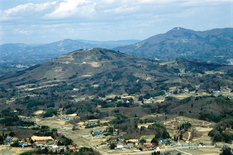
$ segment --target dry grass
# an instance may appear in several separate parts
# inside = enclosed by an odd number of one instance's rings
[[[141,128],[143,126],[147,128],[149,127],[147,126],[154,124],[152,123],[145,123],[141,124],[138,124],[138,128]]]
[[[16,148],[2,145],[0,147],[0,154],[3,155],[18,155],[24,152],[31,151],[35,150],[34,149],[30,147],[20,148]]]
[[[43,110],[39,110],[33,113],[36,115],[39,115],[44,113],[44,111]]]
[[[211,131],[215,123],[212,123],[205,121],[192,118],[182,117],[184,116],[180,116],[173,119],[168,120],[164,122],[163,123],[164,127],[165,126],[172,137],[178,132],[177,127],[184,123],[188,122],[192,124],[192,126],[196,131],[200,133],[201,137],[196,138],[191,141],[196,145],[198,145],[199,142],[202,142],[206,144],[211,144],[211,140],[209,136],[208,135],[209,131]]]

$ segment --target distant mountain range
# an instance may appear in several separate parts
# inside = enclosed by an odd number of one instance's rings
[[[233,28],[216,29],[205,31],[195,31],[183,28],[177,27],[164,34],[160,34],[156,35],[137,43],[120,47],[114,48],[114,50],[118,50],[124,53],[132,54],[138,56],[152,59],[169,60],[179,57],[187,58],[192,59],[196,59],[200,61],[212,63],[227,64],[233,64]]]
[[[216,29],[205,31],[195,31],[178,27],[176,27],[166,33],[156,35],[142,41],[136,40],[108,41],[98,41],[76,40],[67,39],[52,43],[43,45],[37,45],[15,44],[5,44],[0,46],[0,53],[1,57],[0,62],[0,76],[3,75],[28,68],[28,67],[48,61],[63,54],[76,50],[81,49],[85,49],[97,47],[111,49],[125,53],[135,55],[146,58],[166,61],[171,60],[176,58],[180,58],[197,59],[198,61],[211,63],[226,64],[233,64],[233,28]]]
[[[5,89],[18,87],[20,90],[45,92],[50,90],[62,92],[72,90],[76,90],[74,94],[80,96],[102,96],[112,94],[118,95],[123,94],[142,94],[155,92],[161,90],[167,90],[172,87],[178,87],[183,88],[187,87],[193,90],[218,90],[222,87],[226,86],[233,89],[233,66],[213,64],[179,58],[170,61],[164,62],[147,59],[132,55],[126,54],[116,51],[99,48],[93,48],[74,51],[63,55],[50,61],[29,68],[25,70],[10,74],[0,77],[0,87]]]
[[[48,44],[40,45],[33,45],[19,44],[21,43],[15,44],[4,44],[0,46],[0,53],[1,57],[0,62],[0,76],[6,74],[17,71],[25,69],[31,66],[45,62],[69,52],[80,49],[84,49],[96,47],[106,48],[110,48],[110,49],[115,47],[134,43],[138,42],[140,40],[131,40],[109,41],[96,41],[80,40],[76,40],[67,39]]]

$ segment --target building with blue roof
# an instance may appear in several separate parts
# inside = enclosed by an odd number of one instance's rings
[[[13,140],[11,139],[13,138],[9,137],[4,140]]]
[[[5,139],[6,143],[11,143],[13,139],[14,138],[9,137]]]
[[[94,132],[94,135],[101,135],[101,132],[99,130],[98,132]]]
[[[89,122],[88,125],[93,125],[94,123],[93,122]]]

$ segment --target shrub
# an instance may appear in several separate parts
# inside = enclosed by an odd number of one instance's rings
[[[111,149],[116,149],[114,148],[118,146],[114,143],[110,143],[112,144],[108,147]]]
[[[144,139],[140,139],[139,142],[140,143],[143,145],[145,142],[146,144],[146,140]]]
[[[12,144],[10,145],[13,147],[20,147],[19,144],[19,143],[20,142],[16,141]]]
[[[179,101],[179,103],[185,104],[191,101],[192,98],[190,97],[186,97],[188,98],[185,98]]]
[[[183,128],[186,132],[190,127],[191,129],[191,125],[188,121],[187,123],[183,123],[179,128],[179,130],[183,130]]]
[[[52,117],[52,116],[57,114],[57,111],[51,108],[49,109],[48,109],[46,113],[45,112],[44,117]]]

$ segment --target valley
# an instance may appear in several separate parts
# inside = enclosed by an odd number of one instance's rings
[[[63,120],[59,120],[58,117],[64,117],[72,119],[76,117],[68,115],[61,115],[57,117],[43,118],[35,116],[36,122],[38,124],[42,124],[51,128],[56,129],[58,133],[62,133],[68,138],[72,139],[75,144],[80,147],[90,147],[102,154],[143,154],[148,155],[154,152],[154,150],[148,151],[143,151],[139,150],[140,146],[139,141],[141,139],[145,139],[148,143],[152,140],[154,135],[143,136],[138,139],[127,139],[125,145],[124,138],[120,140],[117,144],[117,146],[126,145],[127,147],[127,141],[130,142],[134,141],[133,147],[130,149],[125,148],[123,149],[109,150],[109,139],[113,139],[118,137],[118,134],[121,135],[120,131],[117,135],[111,135],[105,136],[103,131],[105,131],[108,126],[100,126],[88,129],[85,129],[86,126],[84,122],[80,122],[74,125],[80,129],[76,130],[72,130],[74,124],[69,124],[68,121]],[[190,122],[193,126],[197,132],[200,132],[201,136],[192,140],[185,141],[181,140],[177,142],[171,140],[171,144],[163,143],[159,144],[159,149],[154,149],[161,152],[169,152],[172,154],[180,153],[189,154],[216,154],[220,153],[221,148],[215,146],[222,146],[226,143],[217,143],[214,145],[212,144],[209,135],[208,137],[208,132],[212,130],[212,127],[216,124],[205,121],[202,121],[185,117],[177,117],[177,118],[165,121],[157,122],[164,125],[172,137],[177,130],[176,125],[182,124],[186,122]],[[25,152],[33,149],[27,148],[23,148],[15,149],[13,148],[8,151],[2,148],[1,151],[9,154],[14,154],[15,150],[18,152]],[[108,119],[102,120],[97,119],[93,120],[89,120],[88,122],[94,121],[95,122],[108,122]],[[143,123],[138,125],[139,127],[148,126],[154,123]],[[101,131],[101,135],[91,135],[92,131],[96,132]],[[152,115],[151,115],[148,117],[157,117]],[[200,143],[204,143],[204,146],[200,145]],[[129,145],[132,143],[128,143]]]
[[[99,48],[93,48],[73,51],[51,60],[24,70],[6,75],[0,77],[0,106],[1,110],[0,129],[0,143],[5,145],[0,151],[6,154],[19,154],[23,152],[41,154],[48,153],[87,154],[153,154],[157,153],[170,154],[219,154],[224,149],[231,149],[233,137],[232,111],[233,107],[233,68],[229,65],[206,63],[195,60],[182,58],[166,61],[152,60],[122,53],[117,51]]]

